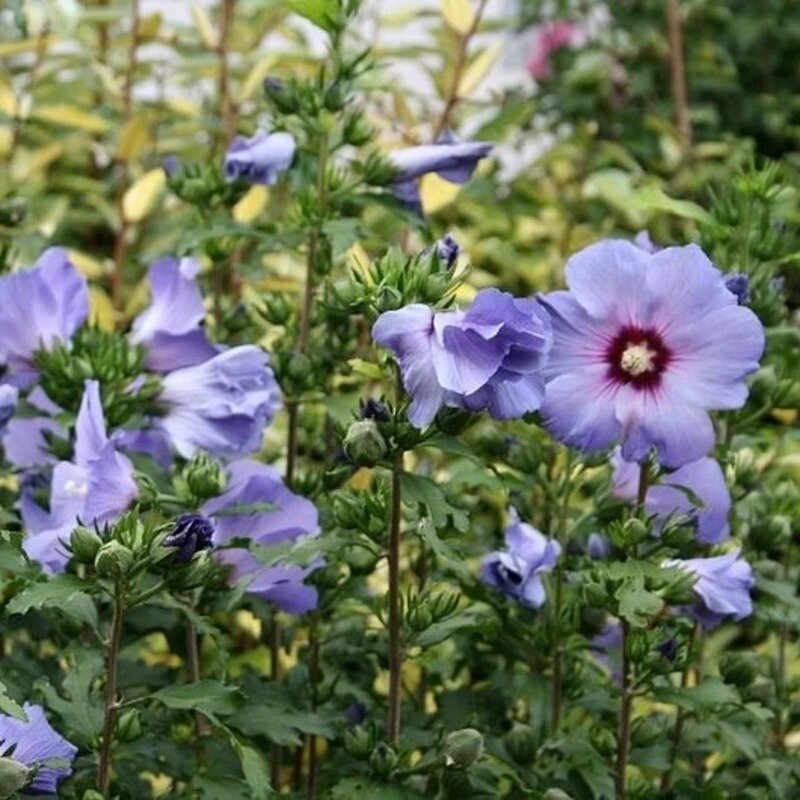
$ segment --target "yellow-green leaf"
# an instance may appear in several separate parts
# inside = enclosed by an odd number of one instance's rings
[[[473,92],[488,73],[495,63],[502,52],[503,48],[503,42],[497,41],[482,51],[472,62],[464,72],[459,83],[457,91],[457,95],[462,98],[467,97]]]
[[[381,370],[376,364],[357,358],[355,359],[350,359],[348,363],[354,373],[376,380],[382,380],[384,376]]]
[[[460,185],[448,181],[433,173],[421,177],[420,186],[420,193],[423,209],[426,214],[432,214],[451,203],[456,197],[461,189]]]
[[[121,160],[126,161],[138,157],[141,152],[147,147],[150,142],[150,127],[148,118],[143,115],[137,115],[130,120],[121,130],[118,148],[118,155]]]
[[[67,104],[54,104],[54,105],[35,107],[31,113],[32,117],[55,124],[59,126],[74,128],[85,131],[89,133],[100,134],[106,133],[111,127],[109,122],[104,118]]]
[[[39,37],[18,41],[0,42],[0,58],[8,57],[30,52],[36,52],[39,48],[46,49],[55,42],[55,37]]]
[[[251,222],[261,213],[265,206],[268,198],[268,191],[266,186],[262,185],[253,185],[235,205],[232,210],[232,214],[234,219],[241,224],[247,224]]]
[[[110,331],[114,330],[116,316],[114,307],[108,296],[101,290],[96,287],[91,287],[89,292],[90,296],[90,322],[104,330]]]
[[[218,45],[218,39],[216,30],[206,10],[197,2],[192,2],[192,16],[203,44],[210,50],[215,50]]]
[[[475,22],[475,12],[469,0],[442,0],[442,13],[445,20],[450,28],[463,37],[470,32]]]
[[[162,168],[157,168],[147,172],[134,182],[125,193],[122,206],[124,219],[128,222],[137,222],[143,219],[153,208],[159,198],[166,181],[166,174]]]
[[[254,93],[260,86],[273,68],[276,62],[276,58],[271,54],[260,59],[253,67],[245,79],[240,89],[238,99],[240,103],[250,99]]]

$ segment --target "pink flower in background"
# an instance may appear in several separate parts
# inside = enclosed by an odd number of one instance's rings
[[[539,81],[551,77],[552,71],[550,61],[551,54],[576,42],[578,35],[578,26],[564,20],[557,20],[545,23],[536,29],[532,55],[527,63],[527,68],[532,77]]]

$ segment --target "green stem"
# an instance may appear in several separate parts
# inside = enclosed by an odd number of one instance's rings
[[[309,628],[309,675],[311,683],[311,707],[314,712],[317,707],[317,684],[319,679],[320,661],[319,626],[319,612],[314,612],[311,616]],[[309,766],[306,794],[307,800],[315,800],[318,796],[319,768],[318,753],[318,741],[315,735],[309,733],[308,740]]]
[[[280,659],[281,639],[281,626],[276,612],[273,612],[269,633],[270,637],[269,643],[271,659],[271,669],[270,676],[273,682],[277,683],[281,677]],[[281,774],[282,760],[282,750],[280,745],[272,744],[270,748],[270,762],[271,782],[273,790],[279,793],[281,789],[282,778]]]
[[[112,751],[118,705],[117,700],[117,688],[118,660],[122,637],[122,630],[125,608],[122,587],[116,583],[114,595],[111,629],[106,647],[106,681],[103,730],[97,774],[97,786],[104,798],[110,797],[110,783],[112,763]]]
[[[187,670],[190,683],[198,683],[202,678],[198,634],[194,623],[188,621],[187,626]],[[194,716],[195,720],[196,743],[195,744],[198,767],[208,759],[203,740],[210,734],[206,719],[197,711]]]
[[[389,703],[387,729],[387,737],[390,744],[396,746],[400,740],[401,722],[402,649],[400,623],[400,582],[399,577],[400,541],[401,513],[402,509],[401,483],[403,468],[403,452],[399,451],[393,455],[391,486],[391,511],[389,531],[388,570],[388,618],[389,640]]]

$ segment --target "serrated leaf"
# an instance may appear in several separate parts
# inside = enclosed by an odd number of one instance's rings
[[[31,585],[9,601],[5,610],[11,614],[24,614],[34,609],[55,609],[96,630],[98,626],[97,610],[90,596],[84,592],[84,585],[75,575],[61,574]]]
[[[648,616],[652,616],[661,610],[663,602],[659,596],[645,589],[641,584],[629,583],[622,586],[616,595],[619,601],[619,616],[625,619],[634,627],[642,627],[646,625]]]
[[[457,97],[462,98],[469,97],[489,72],[503,51],[503,42],[497,40],[480,53],[470,64],[463,74],[457,88]]]
[[[471,30],[475,21],[475,12],[469,0],[442,0],[442,14],[448,26],[461,36],[468,34]]]
[[[12,716],[23,721],[27,720],[24,710],[18,703],[8,696],[6,686],[0,681],[0,711],[4,714]]]
[[[152,210],[159,198],[166,181],[166,174],[162,168],[157,168],[147,172],[133,183],[124,194],[122,207],[125,220],[132,223],[139,222]]]
[[[444,491],[441,487],[428,477],[405,472],[402,476],[401,483],[404,502],[410,505],[417,503],[422,504],[427,510],[427,514],[438,529],[444,527],[448,524],[448,520],[452,520],[452,526],[463,533],[469,528],[469,518],[465,511],[455,507],[450,504]]]
[[[236,749],[241,765],[245,780],[251,790],[253,800],[268,800],[277,796],[271,786],[269,772],[264,761],[258,752],[252,748],[238,743]]]

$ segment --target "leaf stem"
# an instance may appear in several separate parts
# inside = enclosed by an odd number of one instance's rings
[[[402,506],[401,483],[403,468],[403,451],[398,451],[393,455],[391,478],[391,510],[389,532],[388,565],[388,621],[389,643],[389,703],[387,729],[387,737],[390,744],[396,746],[400,740],[401,722],[401,707],[402,649],[400,625],[400,587],[399,582],[400,536]]]
[[[117,696],[118,657],[121,645],[123,621],[125,612],[125,603],[121,584],[117,583],[115,587],[111,628],[106,647],[106,684],[104,706],[104,720],[101,746],[97,771],[97,786],[104,798],[110,797],[110,782],[112,762],[112,753],[117,711],[118,711]]]
[[[667,0],[667,26],[669,49],[671,88],[676,118],[676,122],[681,148],[685,157],[689,155],[692,141],[691,122],[689,112],[686,71],[685,67],[682,22],[681,15],[680,0]]]

